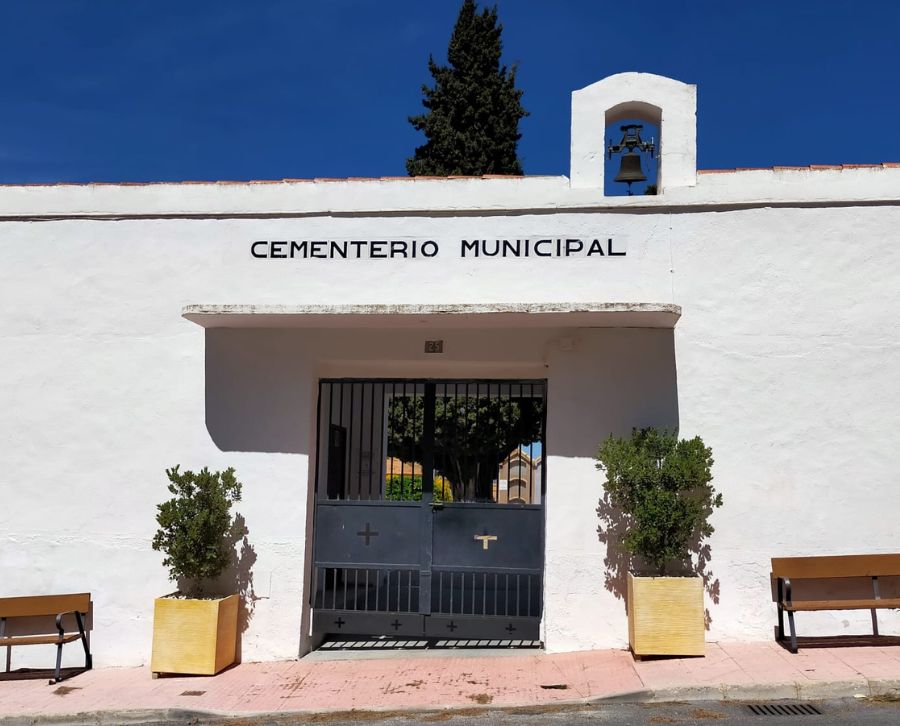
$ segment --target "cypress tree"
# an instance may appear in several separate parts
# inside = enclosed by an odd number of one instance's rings
[[[447,66],[440,66],[429,55],[429,70],[434,80],[434,88],[423,85],[423,105],[428,112],[409,118],[410,123],[427,137],[427,142],[418,148],[406,164],[409,176],[436,175],[522,174],[522,166],[517,154],[519,120],[528,115],[520,103],[522,91],[515,88],[516,67],[509,68],[500,65],[502,25],[498,23],[497,7],[478,13],[475,0],[464,0],[449,43]]]

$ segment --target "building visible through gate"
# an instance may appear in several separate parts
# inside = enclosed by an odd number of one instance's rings
[[[463,638],[539,639],[544,556],[544,494],[545,381],[388,380],[322,380],[319,385],[313,585],[311,589],[314,633],[325,634],[389,635]]]

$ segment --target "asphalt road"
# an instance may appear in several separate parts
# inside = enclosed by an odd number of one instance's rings
[[[593,706],[566,706],[506,709],[472,709],[462,712],[324,714],[307,717],[266,717],[209,720],[189,713],[169,714],[170,720],[156,722],[153,726],[174,726],[178,724],[201,724],[205,726],[375,726],[412,726],[416,724],[438,724],[445,726],[592,726],[599,724],[624,724],[630,726],[655,726],[669,724],[721,724],[731,726],[777,726],[787,724],[808,724],[812,726],[900,726],[900,698],[892,700],[848,699],[822,702],[808,702],[818,713],[779,715],[754,713],[749,704],[716,702],[631,704],[616,703]],[[799,702],[765,702],[765,706],[785,706]]]

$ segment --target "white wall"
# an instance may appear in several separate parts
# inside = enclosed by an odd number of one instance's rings
[[[159,554],[151,550],[155,505],[165,497],[164,467],[235,467],[246,488],[241,506],[257,558],[253,569],[256,603],[243,645],[244,659],[293,658],[304,645],[302,606],[316,378],[325,375],[545,375],[549,378],[546,641],[551,650],[620,646],[627,641],[623,603],[607,590],[596,509],[603,484],[591,458],[601,437],[636,425],[680,423],[682,435],[701,434],[715,452],[715,477],[726,504],[715,516],[711,563],[720,603],[711,605],[711,639],[767,639],[775,618],[768,591],[768,558],[774,555],[894,551],[900,513],[894,478],[897,467],[898,286],[900,209],[890,204],[872,206],[648,209],[632,215],[612,206],[579,212],[478,215],[335,216],[253,219],[137,219],[0,221],[0,502],[0,571],[7,595],[91,589],[96,608],[94,641],[98,665],[143,663],[149,656],[152,599],[171,590]],[[674,333],[663,330],[543,330],[530,337],[493,331],[206,331],[180,318],[181,306],[193,303],[457,303],[528,301],[675,302],[685,311]],[[254,260],[248,250],[254,239],[366,238],[576,235],[594,233],[628,239],[628,256],[616,259],[424,260]],[[866,631],[867,613],[828,613],[799,619],[801,629],[817,620],[822,632]],[[446,354],[436,363],[421,352],[424,337],[444,337]],[[13,665],[46,661],[47,655],[34,648],[14,652]],[[741,197],[739,174],[733,177],[723,196]],[[574,351],[561,350],[561,337],[574,339]]]

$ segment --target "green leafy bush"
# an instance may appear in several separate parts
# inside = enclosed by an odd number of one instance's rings
[[[652,429],[634,430],[630,438],[609,437],[599,446],[597,468],[606,471],[606,491],[613,507],[619,509],[625,518],[626,534],[622,543],[626,551],[639,556],[660,575],[664,575],[670,563],[684,564],[689,561],[691,551],[715,531],[707,520],[714,509],[722,505],[722,496],[716,492],[711,482],[712,453],[698,436],[689,440],[677,440],[677,435]]]
[[[388,474],[386,478],[386,499],[392,501],[421,501],[422,495],[422,475],[401,476]],[[435,476],[433,486],[433,501],[446,502],[453,502],[452,487],[450,482],[441,476]]]
[[[235,523],[230,511],[233,502],[240,501],[242,484],[235,478],[233,467],[221,472],[210,472],[205,466],[198,474],[191,471],[179,472],[179,466],[165,470],[169,479],[168,490],[174,497],[158,505],[156,518],[159,528],[152,541],[153,550],[165,552],[163,565],[168,567],[171,579],[183,586],[189,596],[201,597],[203,581],[217,578],[232,561],[235,553],[229,535]]]

